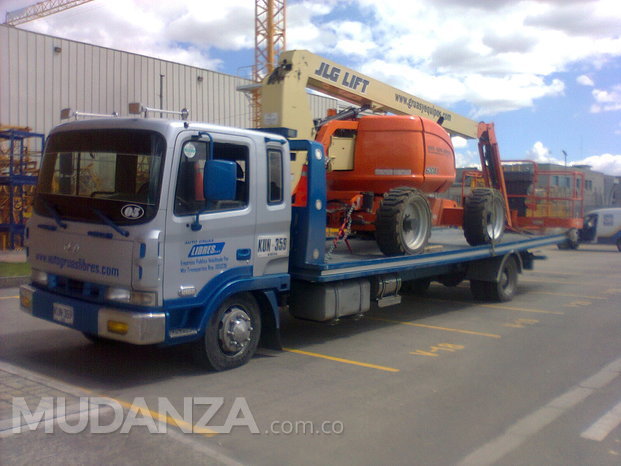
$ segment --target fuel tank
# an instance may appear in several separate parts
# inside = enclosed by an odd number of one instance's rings
[[[456,175],[454,149],[449,135],[441,126],[431,120],[415,116],[372,115],[359,118],[356,130],[349,133],[356,139],[353,143],[353,156],[350,164],[336,163],[332,165],[336,168],[328,173],[328,189],[334,191],[364,191],[382,194],[395,187],[402,186],[414,187],[428,193],[442,192],[448,189],[454,181]],[[338,134],[338,122],[331,122],[335,127],[334,134]],[[343,155],[335,152],[337,157]]]

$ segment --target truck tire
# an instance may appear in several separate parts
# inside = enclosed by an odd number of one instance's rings
[[[230,369],[244,365],[254,354],[258,345],[261,329],[261,323],[259,307],[255,298],[250,293],[241,293],[227,298],[213,314],[203,336],[194,345],[194,355],[196,362],[210,370],[218,371]]]
[[[480,188],[473,190],[472,194],[465,199],[463,228],[465,237],[468,243],[473,246],[499,242],[504,233],[505,221],[505,210],[503,198],[497,190],[491,189]]]
[[[579,230],[575,229],[570,229],[567,233],[567,238],[562,242],[557,244],[558,249],[563,250],[571,249],[576,251],[579,247]]]
[[[383,201],[377,213],[375,237],[379,247],[383,254],[387,256],[412,255],[423,251],[428,241],[431,231],[432,220],[430,208],[426,198],[419,190],[405,187],[399,187],[391,190],[384,195]]]
[[[621,251],[621,238],[619,238],[616,243],[617,248],[620,253]]]
[[[500,277],[498,281],[470,280],[470,286],[471,292],[475,299],[486,301],[506,302],[511,300],[517,291],[518,273],[518,268],[514,258],[510,257],[504,263],[500,272]]]

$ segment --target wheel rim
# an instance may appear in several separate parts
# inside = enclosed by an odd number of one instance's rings
[[[245,310],[239,307],[231,307],[223,314],[219,327],[219,344],[224,353],[234,356],[244,351],[250,341],[253,330],[251,319]]]
[[[501,289],[506,293],[510,295],[513,291],[514,284],[511,278],[510,271],[505,268],[500,278],[500,283]]]
[[[403,237],[404,244],[409,250],[414,251],[424,246],[429,228],[429,219],[423,206],[418,203],[410,203],[404,210],[402,225]]]
[[[494,240],[500,238],[504,230],[504,209],[502,203],[498,200],[493,200],[491,208],[487,215],[486,224],[487,222],[486,228],[487,234],[490,239]]]

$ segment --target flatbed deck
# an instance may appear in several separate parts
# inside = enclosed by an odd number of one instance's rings
[[[566,239],[565,235],[538,236],[514,233],[506,233],[501,242],[493,245],[469,246],[460,229],[433,229],[431,240],[424,253],[410,256],[387,257],[382,254],[373,240],[350,239],[351,252],[343,241],[329,254],[333,244],[333,240],[326,241],[326,252],[324,261],[320,263],[307,264],[303,267],[297,267],[291,271],[292,278],[314,282],[326,282],[364,277],[377,274],[401,272],[412,269],[417,269],[416,277],[423,277],[436,274],[440,268],[453,266],[457,264],[504,255],[511,252],[517,252],[559,243]]]

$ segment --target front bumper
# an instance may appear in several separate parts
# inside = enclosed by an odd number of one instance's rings
[[[166,341],[166,313],[162,312],[136,311],[108,307],[67,297],[41,290],[30,285],[21,285],[20,290],[20,306],[23,311],[36,317],[87,333],[101,337],[139,345],[157,344]]]

